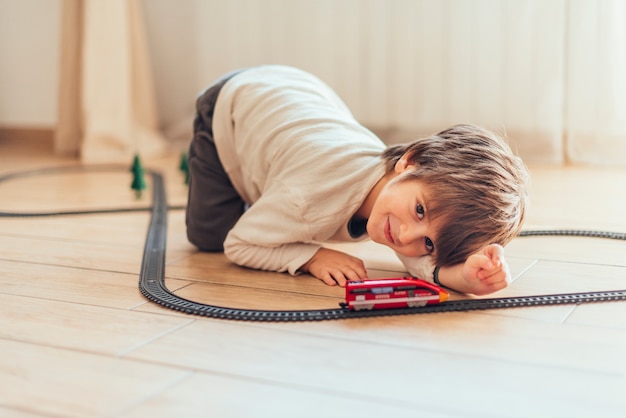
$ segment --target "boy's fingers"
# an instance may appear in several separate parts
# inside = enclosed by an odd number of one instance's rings
[[[339,268],[329,269],[329,274],[334,282],[334,285],[341,285],[342,282],[345,282],[345,278],[342,271]]]
[[[362,279],[363,278],[367,277],[367,274],[365,269],[357,267],[351,268],[347,267],[344,272],[343,272],[347,280],[352,281],[357,281]]]
[[[347,268],[345,269],[339,269],[331,273],[335,283],[342,287],[345,287],[348,281],[356,281],[360,280],[359,274],[351,269]]]
[[[511,280],[511,277],[508,268],[504,268],[499,270],[494,273],[490,274],[485,274],[481,279],[482,284],[493,285],[499,283],[504,283],[508,284]]]
[[[494,264],[499,264],[501,259],[504,257],[504,249],[501,245],[497,244],[491,244],[485,248],[485,255],[486,255],[491,259]]]
[[[326,285],[331,286],[336,286],[337,284],[337,282],[332,277],[330,278],[324,278],[323,280]]]
[[[489,270],[493,268],[494,266],[491,260],[491,258],[486,255],[480,254],[476,254],[469,257],[468,260],[470,266],[478,270],[484,269]]]
[[[337,285],[337,281],[329,274],[331,273],[324,273],[320,278],[325,284],[331,286],[335,286]]]
[[[506,275],[504,274],[495,274],[483,278],[482,277],[481,282],[486,285],[493,285],[501,282],[506,281]]]
[[[339,278],[341,279],[335,279],[335,283],[340,287],[345,287],[347,282],[348,281],[344,278]]]
[[[355,257],[354,260],[351,264],[346,267],[347,271],[346,275],[347,275],[350,280],[358,280],[367,276],[367,273],[363,261]]]
[[[364,276],[358,273],[357,271],[350,270],[345,273],[345,279],[343,285],[341,283],[339,284],[343,287],[347,281],[357,281],[361,280]]]

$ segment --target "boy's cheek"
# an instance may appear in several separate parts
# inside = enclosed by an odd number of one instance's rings
[[[409,257],[422,257],[428,255],[430,254],[425,251],[418,248],[407,247],[399,248],[394,248],[390,246],[388,246],[398,253],[404,256]]]
[[[378,243],[386,245],[386,241],[385,243],[381,238],[381,231],[377,228],[376,219],[374,218],[375,219],[370,218],[367,223],[366,228],[366,230],[370,239],[375,242]]]

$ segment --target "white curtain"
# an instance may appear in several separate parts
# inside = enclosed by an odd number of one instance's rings
[[[165,142],[159,131],[147,44],[144,32],[140,0],[64,0],[62,14],[61,75],[59,97],[59,116],[55,139],[55,147],[58,152],[79,153],[83,162],[108,162],[129,161],[134,153],[150,156],[162,153],[165,148]]]
[[[194,5],[196,43],[197,91],[221,74],[236,68],[267,63],[280,63],[298,66],[317,74],[335,88],[361,122],[382,132],[396,132],[392,140],[408,140],[417,135],[432,132],[460,122],[477,123],[506,134],[515,149],[529,162],[554,163],[626,164],[626,34],[625,2],[620,0],[231,0],[195,0]],[[168,101],[176,86],[171,86],[170,92],[160,94],[161,100]]]
[[[565,135],[568,160],[577,163],[586,163],[600,165],[626,165],[626,2],[619,0],[600,0],[594,1],[570,0],[568,20],[568,42],[566,46],[568,56],[565,111],[566,117]]]
[[[85,161],[125,159],[137,150],[145,155],[160,152],[165,146],[158,129],[155,99],[140,6],[159,9],[162,15],[149,12],[151,33],[152,49],[160,57],[158,101],[162,119],[172,120],[172,103],[181,103],[190,112],[195,98],[188,91],[198,92],[218,76],[236,68],[267,63],[291,64],[317,74],[337,91],[362,123],[381,132],[396,133],[385,138],[391,141],[406,140],[462,122],[476,123],[506,134],[515,149],[527,162],[626,165],[626,1],[617,0],[214,0],[160,1],[157,7],[149,0],[64,0],[61,86],[57,146],[60,151],[79,151]],[[163,60],[166,48],[191,50],[188,56]],[[172,16],[181,16],[180,28],[194,28],[179,36]],[[187,10],[183,13],[166,13],[168,7]],[[195,86],[189,87],[188,72],[196,77]]]

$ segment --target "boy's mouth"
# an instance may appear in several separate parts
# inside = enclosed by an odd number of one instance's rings
[[[386,238],[391,244],[395,245],[395,242],[392,236],[391,231],[390,222],[388,217],[384,228],[384,233]]]

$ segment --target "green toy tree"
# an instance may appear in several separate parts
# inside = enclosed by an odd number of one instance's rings
[[[181,155],[181,158],[179,168],[184,174],[185,176],[185,184],[188,185],[189,183],[189,167],[187,154],[183,152]]]
[[[133,179],[131,185],[131,189],[135,190],[136,196],[138,199],[141,197],[142,191],[146,189],[146,184],[144,176],[144,171],[139,157],[137,153],[134,157],[133,163],[130,171],[133,173]]]

